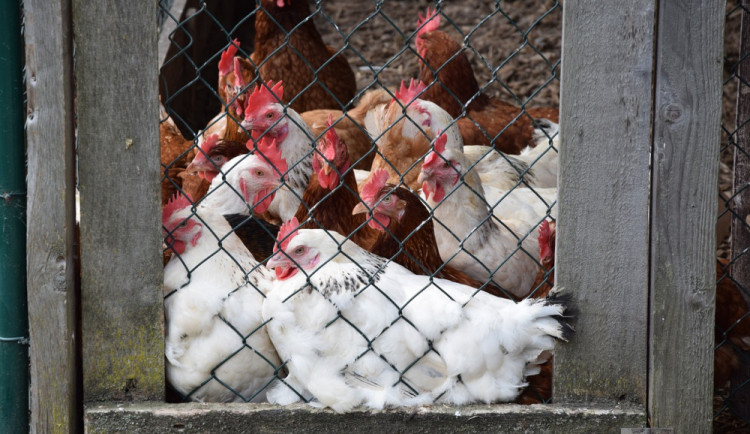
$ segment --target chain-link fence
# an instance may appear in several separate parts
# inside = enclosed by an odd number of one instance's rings
[[[564,338],[559,297],[552,295],[557,168],[557,74],[559,63],[561,5],[557,2],[464,2],[459,3],[261,1],[255,4],[160,1],[161,98],[164,108],[161,121],[165,247],[165,298],[167,378],[174,392],[169,400],[307,402],[315,400],[340,411],[359,404],[374,406],[439,402],[549,402],[553,337]]]
[[[715,389],[714,404],[715,415],[714,428],[716,432],[745,432],[750,431],[750,345],[750,314],[747,309],[750,298],[750,258],[748,251],[750,244],[749,232],[750,224],[748,201],[750,174],[748,167],[750,145],[747,132],[750,115],[750,101],[744,96],[750,83],[748,56],[750,47],[748,43],[750,10],[745,1],[727,1],[727,18],[725,31],[724,94],[721,162],[719,184],[719,220],[717,226],[717,251],[716,342],[714,382]]]

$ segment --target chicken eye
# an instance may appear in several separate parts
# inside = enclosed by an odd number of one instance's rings
[[[225,157],[222,155],[215,155],[217,156],[213,156],[212,159],[213,161],[218,163],[224,161]]]
[[[445,168],[449,168],[450,166],[450,165],[447,161],[443,163],[443,167]]]
[[[382,202],[385,204],[387,204],[391,202],[391,196],[389,195],[382,199]]]
[[[259,177],[260,177],[264,176],[264,172],[262,170],[258,169],[255,171],[255,175]]]
[[[299,246],[301,247],[297,247],[294,251],[294,254],[298,256],[303,254],[305,252],[305,248],[303,246]]]
[[[271,119],[272,119],[274,115],[272,114],[274,113],[270,112],[266,114],[266,118]]]

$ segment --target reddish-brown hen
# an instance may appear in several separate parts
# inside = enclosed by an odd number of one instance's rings
[[[163,176],[161,184],[162,205],[165,205],[176,192],[183,187],[183,182],[180,173],[184,171],[188,164],[193,158],[195,154],[195,149],[191,149],[194,141],[185,139],[175,124],[162,107],[161,112],[161,118],[164,119],[159,125],[160,131],[160,159],[163,170]]]
[[[365,215],[353,215],[348,211],[360,203],[355,177],[351,165],[346,144],[339,139],[334,129],[330,128],[316,145],[316,151],[313,156],[313,174],[303,196],[303,202],[298,209],[295,216],[302,224],[302,228],[311,229],[323,228],[334,231],[346,236],[351,236],[352,241],[364,248],[368,248],[377,236],[377,231],[365,225]],[[332,124],[332,119],[328,119],[328,126]]]
[[[312,20],[301,22],[311,15],[307,0],[262,0],[260,8],[255,17],[255,33],[254,50],[250,58],[258,68],[259,75],[265,82],[274,81],[283,81],[285,88],[284,104],[292,101],[290,106],[299,113],[322,108],[340,109],[351,101],[356,91],[356,80],[353,72],[343,54],[335,55],[337,50],[326,46]],[[305,90],[308,85],[314,82],[313,86]],[[326,66],[319,68],[333,58]]]
[[[750,316],[747,305],[741,293],[730,277],[726,261],[718,261],[716,265],[717,275],[715,325],[715,343],[720,346],[715,350],[714,365],[714,384],[716,389],[725,387],[733,375],[740,367],[740,360],[735,348],[746,351],[750,350]]]
[[[372,141],[365,129],[365,115],[371,108],[389,103],[393,97],[383,89],[370,90],[362,96],[357,106],[347,111],[346,117],[341,110],[321,109],[308,111],[301,114],[302,118],[310,128],[316,137],[321,135],[327,128],[327,122],[330,115],[335,119],[341,119],[333,125],[336,133],[347,146],[350,158],[355,168],[365,170],[370,169],[375,153],[370,151],[373,145]]]
[[[420,15],[418,35],[416,39],[417,51],[421,58],[419,79],[429,88],[419,97],[431,101],[442,107],[454,118],[461,117],[457,122],[465,145],[490,145],[494,138],[494,147],[506,153],[517,154],[527,146],[533,146],[532,135],[534,125],[531,118],[544,118],[558,122],[558,109],[552,107],[526,108],[526,114],[522,113],[521,109],[500,100],[480,93],[479,87],[470,64],[460,44],[447,34],[439,30],[440,16],[429,9],[424,17]],[[467,113],[463,116],[464,104]],[[437,81],[434,73],[437,72]]]

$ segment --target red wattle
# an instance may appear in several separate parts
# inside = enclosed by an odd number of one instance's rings
[[[386,227],[388,227],[390,220],[388,216],[381,213],[376,212],[372,214],[372,218],[368,221],[368,225],[372,228],[377,230],[384,231]]]
[[[325,189],[332,190],[338,185],[339,179],[338,174],[333,170],[327,175],[321,171],[318,174],[318,179],[320,186]]]
[[[268,188],[262,190],[256,194],[253,200],[254,208],[254,212],[260,214],[264,213],[268,208],[273,200],[275,196],[275,192],[271,194],[272,188]]]
[[[430,198],[433,192],[430,185],[426,180],[424,183],[423,181],[422,189],[425,195],[426,200],[430,200]]]
[[[443,200],[445,196],[445,191],[442,185],[440,184],[436,184],[436,187],[434,192],[434,196],[433,200],[436,202],[439,202]]]
[[[295,275],[298,271],[298,269],[293,267],[287,266],[280,266],[275,268],[275,274],[279,280],[284,280],[290,278]]]

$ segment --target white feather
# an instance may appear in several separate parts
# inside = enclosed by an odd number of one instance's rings
[[[272,274],[255,261],[221,214],[204,205],[199,206],[193,219],[200,224],[201,236],[194,245],[188,245],[182,255],[175,255],[165,267],[164,278],[166,329],[165,353],[167,378],[178,391],[196,401],[241,402],[257,393],[253,401],[265,399],[264,387],[273,380],[275,368],[280,362],[262,324],[261,309],[265,292],[269,291]],[[174,214],[182,218],[190,218],[190,207]],[[234,393],[215,378],[232,388]],[[245,337],[247,346],[242,344]]]
[[[550,316],[563,314],[563,307],[536,300],[526,300],[517,304],[450,281],[415,275],[399,265],[374,256],[336,234],[318,230],[300,230],[285,249],[290,252],[300,245],[310,246],[311,255],[320,253],[320,263],[315,270],[303,270],[274,287],[263,306],[263,318],[268,321],[269,334],[281,358],[287,362],[290,374],[286,380],[297,390],[280,383],[268,394],[271,402],[287,403],[299,393],[339,412],[345,412],[359,406],[378,409],[388,406],[408,406],[435,402],[456,403],[511,401],[521,392],[527,364],[535,362],[543,352],[553,350],[555,337],[562,338],[562,325]],[[374,275],[372,285],[367,284],[368,275]]]

